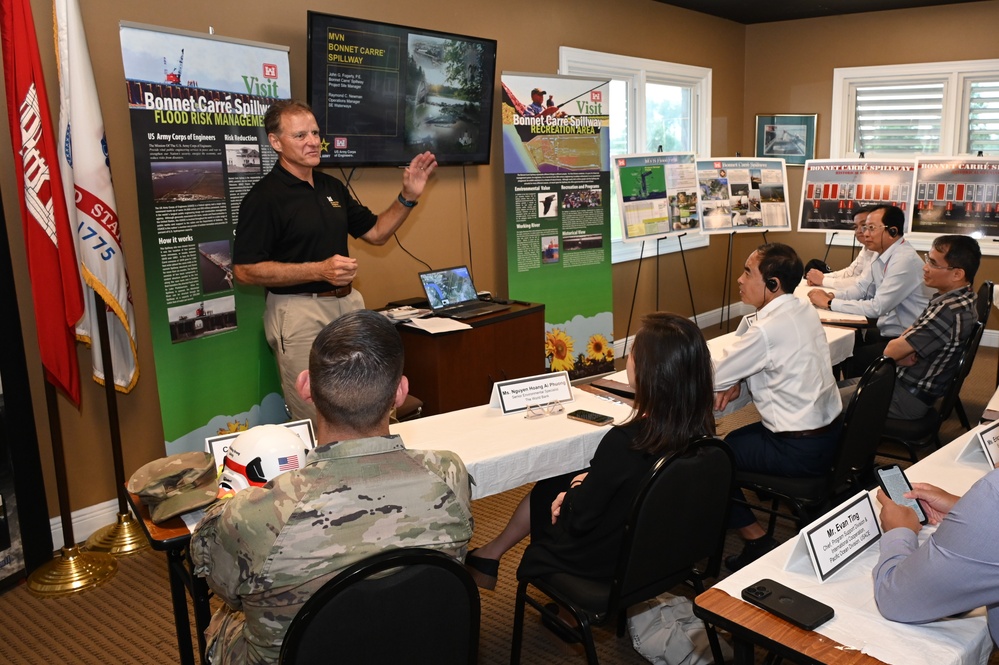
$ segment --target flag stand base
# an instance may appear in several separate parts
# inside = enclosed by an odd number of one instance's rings
[[[105,526],[92,534],[87,540],[84,549],[89,552],[107,553],[113,556],[123,556],[141,552],[149,547],[149,543],[137,521],[129,512],[118,513],[116,523]]]
[[[111,555],[104,553],[81,552],[76,545],[68,548],[63,546],[59,555],[37,569],[28,577],[27,588],[35,596],[52,598],[68,595],[99,586],[111,578],[117,570],[117,562]]]

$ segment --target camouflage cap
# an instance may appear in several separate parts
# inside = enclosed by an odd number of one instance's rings
[[[126,485],[129,492],[137,494],[148,508],[152,522],[159,523],[177,515],[203,507],[213,502],[218,494],[217,473],[213,454],[205,452],[184,452],[158,459],[144,465],[133,474]]]

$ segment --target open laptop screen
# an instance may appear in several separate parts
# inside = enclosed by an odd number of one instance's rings
[[[477,293],[466,265],[439,270],[422,272],[419,276],[427,297],[431,309],[435,311],[458,304],[476,301],[478,300]]]

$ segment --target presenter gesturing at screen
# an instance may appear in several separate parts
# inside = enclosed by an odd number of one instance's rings
[[[435,156],[428,152],[417,155],[403,171],[401,191],[386,209],[378,215],[356,201],[342,182],[314,169],[319,165],[322,146],[319,127],[309,105],[291,99],[273,103],[263,118],[270,145],[278,155],[278,163],[245,196],[240,207],[233,254],[234,274],[238,282],[267,287],[267,299],[264,320],[266,338],[276,356],[286,403],[293,419],[314,418],[314,407],[297,396],[294,380],[306,368],[313,340],[327,323],[347,312],[364,308],[363,296],[351,286],[359,268],[357,260],[349,256],[347,235],[381,246],[396,232],[416,205],[437,165]]]

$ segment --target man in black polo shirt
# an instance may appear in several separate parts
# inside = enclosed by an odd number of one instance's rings
[[[947,235],[936,237],[923,265],[923,280],[926,286],[937,291],[916,321],[897,338],[889,342],[883,353],[897,361],[896,383],[888,416],[897,419],[917,419],[923,416],[942,394],[956,371],[959,360],[968,343],[977,320],[976,299],[972,286],[981,258],[981,251],[976,239],[959,235]],[[858,378],[843,383],[843,404],[847,405]]]
[[[403,223],[418,200],[437,165],[434,155],[428,152],[416,156],[403,172],[401,193],[379,216],[357,202],[342,182],[314,169],[320,163],[321,141],[318,123],[306,103],[285,99],[270,106],[263,119],[269,142],[280,158],[274,168],[249,191],[241,203],[236,231],[233,264],[236,281],[266,287],[265,335],[277,359],[285,400],[293,419],[313,418],[315,408],[299,396],[295,386],[300,375],[308,368],[309,351],[316,336],[328,322],[347,312],[364,308],[363,297],[351,287],[358,268],[357,260],[349,257],[347,234],[375,245],[383,245]]]

